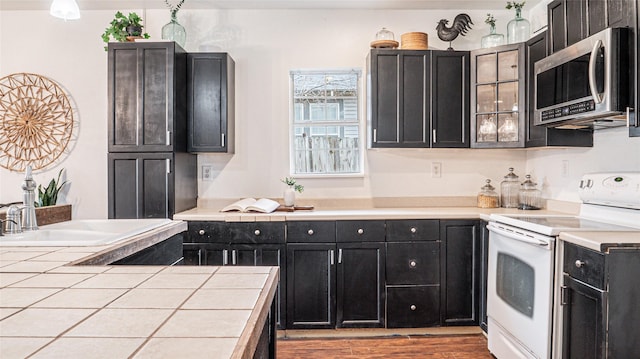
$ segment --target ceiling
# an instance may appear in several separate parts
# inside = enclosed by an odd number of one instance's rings
[[[498,10],[504,9],[506,4],[505,0],[388,0],[187,0],[182,9],[435,9]],[[142,8],[147,9],[165,9],[167,4],[162,0],[77,0],[80,10],[105,10]],[[0,0],[0,10],[48,10],[52,0]],[[528,9],[545,0],[527,0]],[[175,4],[179,0],[170,0],[170,3]]]

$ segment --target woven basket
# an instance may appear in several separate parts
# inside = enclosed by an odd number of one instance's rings
[[[408,32],[410,33],[405,33],[401,35],[401,49],[414,50],[424,50],[428,49],[428,34],[421,32]]]

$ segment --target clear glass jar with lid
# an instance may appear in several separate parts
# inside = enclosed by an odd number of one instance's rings
[[[384,27],[381,30],[376,33],[376,40],[395,40],[394,35],[395,34]]]
[[[481,192],[478,193],[477,198],[477,206],[480,208],[495,208],[499,207],[499,197],[494,187],[490,184],[491,180],[487,178],[485,186],[481,187]]]
[[[514,172],[514,168],[509,168],[509,173],[504,176],[504,180],[500,183],[501,195],[501,206],[505,208],[517,208],[519,204],[519,200],[518,195],[520,187],[519,178]]]
[[[526,179],[521,185],[519,192],[519,204],[518,208],[525,210],[536,210],[542,208],[542,204],[541,191],[536,188],[537,184],[531,180],[530,174],[525,176]]]

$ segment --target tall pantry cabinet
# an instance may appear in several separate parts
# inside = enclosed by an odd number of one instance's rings
[[[187,153],[187,99],[186,68],[187,54],[181,47],[173,42],[143,42],[139,43],[110,43],[108,47],[108,210],[108,218],[172,218],[173,214],[196,206],[197,190],[197,156]]]

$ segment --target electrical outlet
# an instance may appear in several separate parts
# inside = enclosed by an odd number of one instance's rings
[[[202,168],[202,180],[205,181],[213,181],[213,170],[211,165],[203,165]]]
[[[564,178],[568,178],[569,176],[569,160],[564,160],[562,161],[561,170],[561,176]]]
[[[431,165],[431,177],[434,178],[441,178],[442,174],[442,164],[439,162],[432,162]]]

